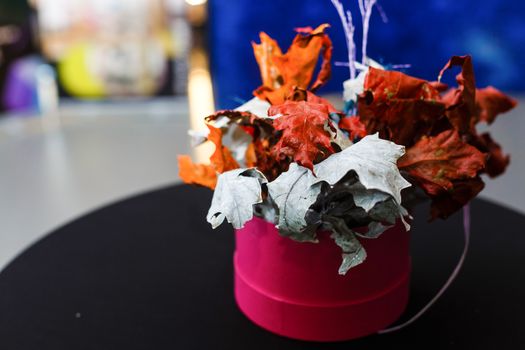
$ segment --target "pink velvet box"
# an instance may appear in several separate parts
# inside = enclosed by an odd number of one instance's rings
[[[241,229],[236,230],[236,250],[234,258],[235,274],[235,295],[238,306],[245,315],[256,324],[274,333],[291,338],[314,341],[336,341],[353,339],[377,332],[395,321],[404,310],[408,300],[411,264],[409,250],[410,236],[401,225],[396,225],[375,239],[359,239],[367,252],[367,259],[361,264],[353,268],[344,276],[338,274],[338,268],[341,262],[341,251],[325,231],[319,234],[320,243],[300,243],[279,235],[275,226],[261,219],[255,217]]]

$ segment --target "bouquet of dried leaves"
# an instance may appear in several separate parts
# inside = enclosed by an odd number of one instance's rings
[[[256,97],[234,110],[221,110],[206,118],[208,130],[201,134],[200,142],[213,142],[215,149],[208,164],[194,164],[189,156],[179,156],[180,177],[187,183],[205,186],[215,190],[207,219],[215,229],[226,219],[236,228],[240,228],[255,215],[275,224],[280,234],[298,241],[316,242],[318,231],[329,231],[334,241],[342,250],[341,274],[364,261],[367,255],[357,238],[374,238],[399,221],[409,230],[409,217],[405,202],[418,191],[431,201],[431,218],[446,218],[466,204],[480,192],[484,185],[480,175],[497,176],[504,172],[510,160],[488,133],[479,135],[475,128],[478,123],[492,123],[497,115],[513,108],[516,102],[493,87],[476,89],[471,56],[453,56],[439,73],[437,81],[428,81],[385,68],[364,55],[361,63],[356,63],[351,51],[353,38],[349,38],[350,79],[344,83],[344,112],[314,93],[326,83],[331,74],[332,43],[326,32],[328,25],[324,24],[316,28],[300,28],[288,50],[284,54],[277,42],[264,33],[260,33],[260,44],[252,43],[255,57],[260,68],[262,83],[253,93]],[[456,76],[457,86],[451,88],[440,82],[441,76],[456,65],[462,71]],[[343,24],[348,35],[348,18],[342,13]]]

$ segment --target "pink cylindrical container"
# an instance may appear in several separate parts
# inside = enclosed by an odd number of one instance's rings
[[[236,249],[234,258],[235,280],[235,298],[240,309],[250,320],[263,328],[282,336],[309,341],[337,341],[353,339],[374,333],[393,323],[404,310],[408,300],[410,270],[409,235],[401,225],[396,225],[375,239],[359,239],[367,252],[367,259],[361,264],[353,268],[344,276],[337,274],[341,260],[341,251],[326,232],[319,233],[319,243],[300,243],[279,235],[274,225],[255,217],[241,229],[236,230]]]

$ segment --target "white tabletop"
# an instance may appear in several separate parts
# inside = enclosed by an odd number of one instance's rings
[[[144,102],[89,103],[64,104],[60,111],[59,126],[53,118],[31,117],[4,119],[0,121],[0,269],[29,244],[55,228],[102,205],[142,191],[174,183],[177,179],[177,154],[191,152],[186,132],[189,127],[187,99],[169,99]]]

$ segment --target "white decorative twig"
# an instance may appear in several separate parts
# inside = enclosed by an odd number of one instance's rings
[[[356,76],[355,62],[356,60],[356,49],[354,39],[354,34],[355,28],[353,24],[352,17],[350,11],[345,12],[342,3],[338,0],[330,0],[336,9],[340,18],[344,30],[348,52],[348,63],[350,74],[350,79],[354,79]]]
[[[363,30],[362,45],[362,58],[361,63],[366,66],[367,60],[367,43],[368,39],[369,23],[372,12],[373,6],[376,4],[377,0],[358,0],[360,10],[362,19]]]
[[[380,15],[383,22],[384,23],[388,23],[388,18],[385,12],[382,7],[379,3],[376,3],[375,5]]]

